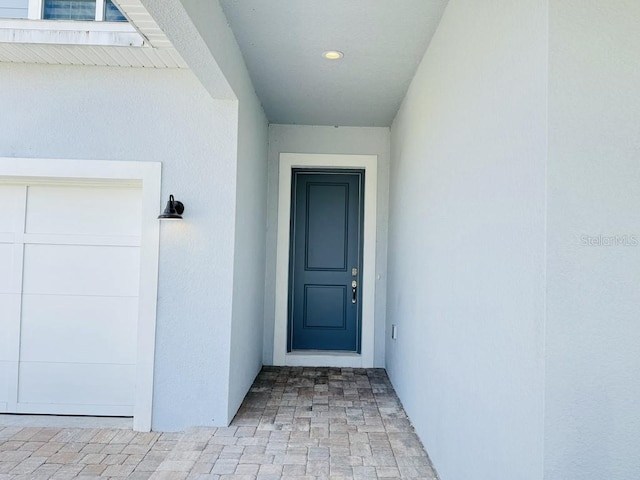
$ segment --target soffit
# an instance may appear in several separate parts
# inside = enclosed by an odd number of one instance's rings
[[[389,126],[393,119],[440,20],[447,0],[276,0],[221,0],[221,4],[242,52],[255,88],[271,123],[322,125]],[[343,60],[329,61],[320,56],[326,50],[338,50],[344,53]]]

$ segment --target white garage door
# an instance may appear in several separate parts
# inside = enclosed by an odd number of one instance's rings
[[[56,184],[32,182],[28,184],[0,184],[0,337],[0,411],[15,413],[77,414],[133,416],[135,380],[140,259],[141,188],[133,186],[89,184]]]

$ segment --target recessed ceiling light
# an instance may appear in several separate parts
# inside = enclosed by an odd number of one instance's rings
[[[323,52],[322,56],[326,59],[331,60],[337,60],[342,59],[344,55],[342,52],[335,50],[329,50],[331,51],[327,51]]]

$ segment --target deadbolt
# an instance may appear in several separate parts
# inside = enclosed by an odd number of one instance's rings
[[[353,269],[352,267],[351,274],[354,278],[355,277],[358,275],[358,269],[354,267]]]

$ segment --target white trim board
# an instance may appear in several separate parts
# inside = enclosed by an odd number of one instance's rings
[[[375,290],[377,193],[377,155],[306,154],[290,153],[281,153],[279,162],[278,213],[277,235],[275,316],[273,360],[274,365],[287,366],[316,366],[372,368],[374,363],[374,312]],[[363,306],[362,311],[361,354],[331,352],[287,353],[287,334],[290,225],[292,168],[308,168],[361,169],[365,171],[364,201],[363,260],[361,285]]]
[[[48,20],[18,19],[4,19],[0,20],[0,42],[7,43],[33,44],[70,45],[99,46],[139,47],[147,46],[144,38],[130,23],[120,22],[115,23],[99,21],[70,21]]]
[[[159,222],[157,218],[161,196],[161,164],[157,162],[137,162],[16,158],[0,158],[0,182],[28,179],[43,179],[79,183],[102,181],[129,182],[140,182],[142,186],[142,208],[140,252],[140,269],[138,335],[136,370],[136,387],[133,426],[136,431],[150,431],[152,411],[157,295],[159,247]]]

